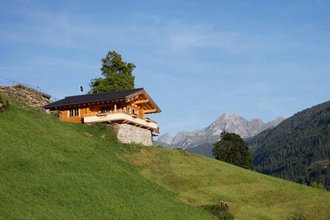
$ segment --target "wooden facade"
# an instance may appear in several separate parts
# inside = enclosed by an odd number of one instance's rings
[[[152,113],[159,113],[161,110],[146,92],[144,89],[135,89],[133,90],[121,91],[109,93],[92,94],[77,96],[71,96],[45,106],[44,109],[57,110],[59,114],[59,119],[63,121],[75,123],[96,123],[101,122],[106,123],[110,123],[114,122],[119,123],[126,123],[151,130],[153,135],[159,135],[159,129],[157,123],[145,116]]]

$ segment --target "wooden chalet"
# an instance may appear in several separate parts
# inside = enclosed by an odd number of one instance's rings
[[[63,99],[44,106],[44,108],[53,111],[59,111],[59,119],[63,121],[77,123],[96,123],[100,122],[107,123],[116,123],[121,124],[125,123],[150,130],[151,130],[152,135],[159,135],[159,128],[156,122],[145,116],[148,114],[161,112],[160,109],[143,88],[122,91],[118,91],[106,93],[91,94],[72,96],[68,96]]]

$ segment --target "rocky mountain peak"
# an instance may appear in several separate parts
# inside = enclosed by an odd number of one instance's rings
[[[239,115],[234,113],[224,113],[216,120],[229,120],[236,119],[240,119],[243,118]]]
[[[239,134],[241,137],[246,138],[251,137],[255,135],[268,128],[274,127],[280,123],[284,118],[279,118],[271,122],[265,123],[260,119],[253,119],[249,121],[245,119],[241,116],[237,114],[228,113],[224,113],[207,127],[193,132],[184,131],[178,132],[176,136],[172,138],[168,134],[162,135],[158,138],[158,143],[168,146],[173,147],[180,147],[184,149],[193,148],[201,145],[207,143],[214,143],[218,141],[220,136],[221,132],[225,131]]]
[[[159,137],[157,140],[159,142],[169,145],[173,142],[173,137],[172,137],[167,133],[164,134],[160,136]]]

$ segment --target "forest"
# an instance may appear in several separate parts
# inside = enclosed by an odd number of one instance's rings
[[[253,160],[254,168],[259,172],[283,178],[292,180],[299,183],[308,185],[317,184],[323,186],[330,191],[330,101],[329,101],[297,113],[291,117],[285,120],[278,126],[272,129],[267,130],[247,140],[247,142],[253,153]]]

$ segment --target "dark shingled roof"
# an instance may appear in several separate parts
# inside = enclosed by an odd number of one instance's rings
[[[122,91],[118,91],[106,93],[89,94],[85,95],[70,96],[66,97],[63,99],[44,106],[45,109],[50,109],[54,110],[60,107],[62,107],[76,105],[106,101],[123,100],[130,98],[143,93],[146,93],[143,88],[139,88],[135,89]]]

